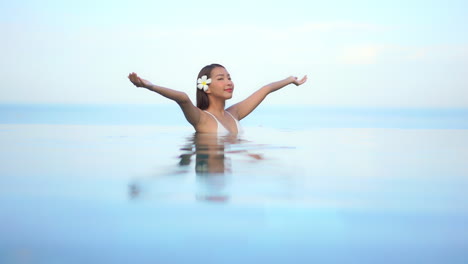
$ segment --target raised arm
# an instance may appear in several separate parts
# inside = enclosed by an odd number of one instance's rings
[[[269,84],[264,86],[255,92],[250,96],[244,100],[228,108],[227,110],[237,116],[238,120],[242,119],[252,112],[265,98],[269,94],[282,88],[290,84],[294,84],[297,86],[301,85],[307,81],[307,76],[304,76],[302,79],[298,80],[298,77],[291,76],[285,79],[275,82]]]
[[[148,89],[176,102],[181,108],[188,122],[195,126],[198,124],[200,117],[200,109],[194,106],[187,94],[183,92],[178,91],[164,87],[153,84],[147,80],[141,78],[134,72],[129,74],[128,78],[136,87],[140,87]]]

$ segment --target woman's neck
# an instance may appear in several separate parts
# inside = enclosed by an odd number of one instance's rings
[[[209,106],[206,110],[211,113],[217,115],[223,115],[225,110],[225,100],[219,100],[213,99],[215,100],[210,100],[210,102]],[[210,99],[212,99],[211,97]]]

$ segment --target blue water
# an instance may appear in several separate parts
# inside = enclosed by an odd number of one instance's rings
[[[468,108],[369,108],[343,107],[339,108],[303,106],[260,106],[249,116],[242,123],[247,126],[266,126],[274,128],[302,129],[326,127],[345,128],[360,128],[364,127],[375,128],[417,128],[448,129],[468,129]],[[168,105],[77,105],[55,104],[38,104],[34,105],[20,104],[0,104],[0,123],[9,124],[74,124],[97,125],[160,125],[169,126],[176,125],[185,126],[186,122],[178,106],[174,104]]]
[[[177,106],[0,105],[0,263],[278,263],[468,263],[468,148],[467,111],[463,109],[334,109],[311,107],[261,107],[241,123],[246,132],[238,138],[217,138],[194,135]]]

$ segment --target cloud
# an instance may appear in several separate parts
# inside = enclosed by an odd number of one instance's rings
[[[341,55],[340,62],[346,64],[358,65],[362,65],[375,64],[378,60],[379,56],[381,55],[384,50],[384,47],[380,45],[372,45],[366,44],[368,45],[356,45],[343,48],[343,54]]]
[[[413,63],[417,62],[424,63],[457,63],[466,64],[468,57],[468,44],[438,45],[423,44],[417,45],[412,45],[376,43],[362,43],[360,44],[343,44],[339,49],[339,54],[337,58],[337,63],[351,65],[370,65],[380,63]]]
[[[468,58],[468,44],[451,44],[449,45],[422,45],[414,47],[410,47],[406,49],[408,54],[407,53],[407,58],[411,60],[420,61],[436,61],[445,62],[449,61],[454,62],[466,62]]]

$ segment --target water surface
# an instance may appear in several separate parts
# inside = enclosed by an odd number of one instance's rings
[[[151,124],[133,120],[130,114],[118,122],[119,111],[102,111],[100,117],[87,116],[88,108],[68,114],[61,109],[49,109],[53,114],[39,115],[22,108],[23,117],[10,119],[13,112],[4,110],[0,133],[0,215],[0,263],[73,263],[94,262],[186,263],[191,262],[220,263],[258,262],[273,263],[466,263],[468,259],[468,195],[466,191],[468,187],[468,131],[464,126],[464,114],[428,114],[414,115],[402,113],[382,115],[356,111],[347,115],[327,112],[315,113],[312,117],[323,121],[303,120],[298,110],[260,111],[244,122],[245,133],[238,137],[219,138],[195,134],[177,111],[166,116],[167,121]],[[291,115],[287,122],[277,122],[276,117],[288,111]]]

